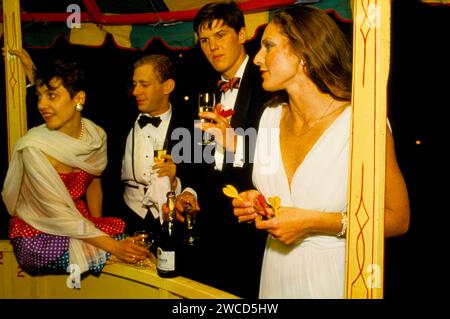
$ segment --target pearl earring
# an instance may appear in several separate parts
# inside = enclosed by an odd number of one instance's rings
[[[307,64],[305,62],[302,58],[300,62],[303,67]]]
[[[81,103],[77,103],[75,108],[77,112],[78,110],[80,113],[83,109],[83,105]]]

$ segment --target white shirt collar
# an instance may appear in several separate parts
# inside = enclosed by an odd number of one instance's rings
[[[238,70],[234,76],[234,77],[238,77],[242,78],[243,75],[247,64],[249,60],[249,56],[247,54],[244,60],[241,64]],[[224,81],[229,81],[223,77],[223,75],[221,75],[221,79]]]

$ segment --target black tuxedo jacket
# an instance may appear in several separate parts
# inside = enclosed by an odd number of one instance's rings
[[[239,223],[233,213],[230,199],[223,194],[222,189],[227,184],[233,185],[240,191],[254,188],[251,177],[253,164],[249,162],[249,153],[254,153],[246,139],[246,160],[243,167],[233,167],[233,163],[224,162],[222,171],[214,170],[215,163],[207,164],[196,165],[195,174],[196,178],[187,182],[197,191],[199,203],[201,208],[196,221],[199,239],[197,250],[197,257],[190,259],[195,265],[188,275],[198,280],[243,297],[256,298],[259,285],[260,269],[265,241],[266,233],[255,229],[253,224]],[[239,127],[243,129],[253,128],[257,129],[263,107],[269,96],[263,89],[259,69],[249,60],[241,80],[232,118],[230,124],[235,129]],[[220,96],[218,90],[215,96]]]
[[[194,121],[197,115],[192,113],[192,111],[182,105],[178,105],[176,106],[172,106],[172,116],[168,128],[166,135],[166,140],[168,144],[168,152],[171,153],[174,146],[180,142],[182,142],[181,139],[176,139],[171,137],[173,131],[179,128],[184,128],[189,132],[189,136],[186,138],[192,138],[194,129]],[[187,143],[189,141],[183,141]]]

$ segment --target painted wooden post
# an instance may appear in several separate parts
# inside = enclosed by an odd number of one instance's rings
[[[352,100],[353,105],[351,139],[351,153],[349,183],[349,201],[347,242],[345,298],[363,298],[370,299],[383,298],[384,236],[385,173],[386,118],[387,86],[390,58],[390,16],[391,4],[389,0],[355,0],[353,6],[354,11],[353,44],[353,77]]]
[[[5,73],[6,95],[8,142],[8,157],[10,160],[15,142],[27,131],[27,122],[25,96],[26,92],[25,81],[25,76],[23,68],[18,58],[9,54],[5,54]],[[3,7],[4,46],[6,50],[14,49],[19,51],[22,47],[22,40],[20,14],[20,4],[19,0],[3,0]]]

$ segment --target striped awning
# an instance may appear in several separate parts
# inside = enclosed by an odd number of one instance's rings
[[[169,48],[188,48],[193,46],[195,42],[192,20],[199,8],[211,1],[207,0],[44,0],[37,1],[28,0],[21,0],[21,12],[23,42],[25,47],[50,47],[58,37],[65,37],[73,44],[77,44],[89,46],[100,46],[105,42],[105,38],[109,33],[118,47],[137,49],[144,49],[154,38],[160,38]],[[339,19],[346,21],[351,21],[350,0],[239,0],[238,3],[245,15],[248,34],[249,38],[253,37],[257,28],[267,23],[272,13],[279,8],[298,3],[311,3],[315,6],[334,12]],[[80,23],[69,28],[67,21]]]

